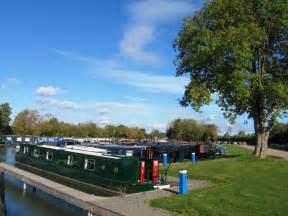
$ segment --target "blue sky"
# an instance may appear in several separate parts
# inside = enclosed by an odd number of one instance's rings
[[[92,121],[102,126],[106,124],[124,124],[130,126],[144,127],[149,130],[156,129],[165,130],[169,122],[176,118],[192,118],[209,123],[214,123],[218,125],[221,133],[225,132],[230,125],[224,118],[219,108],[213,103],[203,109],[202,113],[197,113],[190,108],[181,108],[178,101],[183,93],[187,78],[175,78],[175,68],[172,62],[176,55],[172,47],[172,43],[176,36],[182,24],[182,17],[192,14],[203,5],[203,1],[173,0],[141,0],[137,1],[121,0],[117,1],[113,0],[97,1],[93,0],[77,1],[51,0],[47,1],[31,0],[12,0],[0,2],[0,102],[9,102],[13,109],[13,116],[25,108],[36,109],[43,114],[52,114],[62,120],[74,123]],[[234,132],[242,129],[251,132],[253,128],[251,122],[244,124],[246,118],[239,118],[236,124],[232,126]]]

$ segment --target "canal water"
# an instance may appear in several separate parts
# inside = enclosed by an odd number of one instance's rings
[[[80,209],[48,194],[37,189],[33,192],[31,188],[28,187],[28,189],[25,193],[23,190],[23,183],[15,178],[5,175],[5,196],[7,211],[7,216],[83,216],[88,214]],[[0,161],[3,161],[11,165],[15,165],[15,147],[0,147]]]

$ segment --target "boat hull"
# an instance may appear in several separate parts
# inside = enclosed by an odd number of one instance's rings
[[[138,183],[139,176],[140,162],[138,158],[130,157],[125,157],[118,159],[112,159],[99,156],[83,155],[81,154],[42,148],[38,146],[28,145],[21,144],[19,151],[16,154],[16,161],[19,163],[27,164],[38,168],[44,170],[65,176],[74,179],[98,186],[102,186],[114,190],[130,193],[144,191],[153,189],[153,184],[149,182],[142,184]],[[95,160],[95,165],[94,170],[85,170],[85,160]],[[73,165],[68,165],[67,162],[68,155],[73,156],[74,160]],[[46,157],[47,151],[53,152],[53,160],[47,160]],[[38,149],[40,153],[38,157],[33,156],[34,149]],[[28,153],[23,154],[24,146],[29,147]]]

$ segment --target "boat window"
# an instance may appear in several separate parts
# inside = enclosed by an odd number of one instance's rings
[[[89,159],[85,159],[85,163],[84,168],[88,170],[94,170],[95,168],[95,160]]]
[[[50,162],[53,158],[53,152],[49,152],[49,150],[46,154],[46,160],[50,160]]]
[[[67,165],[71,166],[72,164],[73,166],[73,155],[68,155]]]
[[[114,167],[114,173],[118,173],[118,167]]]
[[[23,149],[23,153],[26,154],[29,152],[29,148],[28,147],[24,147]]]
[[[20,150],[20,146],[18,144],[16,147],[16,152],[18,153]]]
[[[40,155],[40,149],[34,149],[34,157],[37,157],[37,159]]]

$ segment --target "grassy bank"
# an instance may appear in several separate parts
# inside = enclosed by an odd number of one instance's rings
[[[169,171],[169,175],[177,177],[179,168],[184,168],[188,169],[189,179],[197,179],[208,180],[213,183],[210,187],[195,191],[190,191],[188,195],[182,196],[177,195],[165,198],[158,199],[151,202],[151,206],[162,208],[170,211],[178,215],[216,215],[231,215],[235,216],[240,215],[287,215],[288,209],[288,162],[281,159],[273,158],[268,158],[264,160],[260,160],[255,158],[250,151],[236,146],[229,146],[229,154],[227,158],[212,160],[202,161],[196,164],[187,163],[179,164],[174,164]]]

